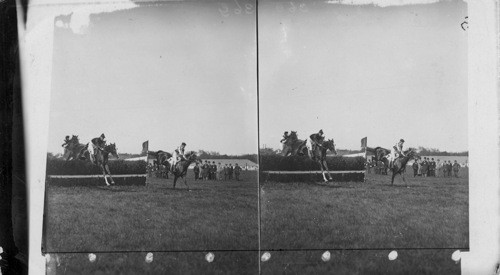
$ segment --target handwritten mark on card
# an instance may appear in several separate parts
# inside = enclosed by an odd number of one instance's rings
[[[461,28],[465,31],[467,28],[468,30],[468,16],[466,16],[465,19],[465,21],[461,23]]]

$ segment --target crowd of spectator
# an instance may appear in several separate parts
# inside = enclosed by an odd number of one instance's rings
[[[375,172],[375,174],[387,175],[388,169],[382,161],[376,161],[368,160],[367,164],[366,165],[368,174],[371,174],[373,169]]]
[[[200,165],[201,164],[196,163],[193,169],[195,180],[233,180],[240,181],[240,177],[242,169],[237,162],[234,166],[232,164],[228,164],[222,165],[219,161],[218,166],[214,160],[211,164],[209,161],[206,161]],[[147,166],[147,171],[148,177],[154,176],[158,178],[168,178],[168,173],[167,168],[163,165],[154,165],[150,163]]]
[[[459,177],[459,172],[462,166],[455,160],[453,164],[450,160],[441,162],[438,158],[436,162],[433,158],[424,157],[424,158],[420,160],[414,161],[412,165],[413,173],[414,177],[420,176],[421,177],[438,177],[441,175],[444,177]],[[372,170],[375,170],[375,174],[380,174],[387,175],[388,169],[382,161],[374,161],[368,160],[366,165],[368,174],[372,174]]]
[[[195,180],[233,180],[233,174],[235,180],[240,181],[240,176],[242,169],[237,162],[234,167],[232,164],[227,164],[223,165],[219,162],[217,165],[214,160],[212,163],[206,161],[200,165],[196,163],[193,169]]]
[[[415,161],[412,166],[414,173],[414,177],[418,176],[427,177],[439,177],[440,173],[444,177],[459,177],[459,173],[461,166],[456,160],[452,164],[451,160],[440,162],[439,158],[436,163],[433,158],[429,160],[429,158],[425,157],[420,161]]]
[[[166,168],[164,165],[154,165],[150,163],[146,166],[148,177],[150,177],[154,176],[158,178],[164,178],[168,179],[169,178],[167,169]]]

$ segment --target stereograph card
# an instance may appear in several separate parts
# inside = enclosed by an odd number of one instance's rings
[[[499,238],[491,236],[499,221],[491,219],[497,206],[498,156],[490,154],[497,145],[497,127],[481,127],[478,122],[497,123],[495,102],[486,98],[496,96],[497,85],[490,85],[496,64],[487,58],[495,52],[488,25],[499,18],[484,10],[498,7],[498,2],[486,1],[483,6],[463,1],[398,1],[391,3],[360,1],[256,1],[252,0],[192,1],[128,1],[79,3],[43,1],[30,3],[21,46],[21,62],[24,66],[23,106],[27,118],[26,144],[31,213],[39,215],[30,217],[30,269],[50,274],[87,273],[215,273],[275,274],[280,273],[322,274],[420,273],[445,274],[487,272],[498,255],[498,247],[484,248]],[[473,28],[468,19],[485,13],[484,19],[475,21],[482,31]]]

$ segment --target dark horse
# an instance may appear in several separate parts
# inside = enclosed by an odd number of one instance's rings
[[[312,150],[312,154],[308,156],[310,156],[312,160],[318,162],[320,166],[323,177],[325,182],[329,181],[333,181],[332,177],[329,171],[326,160],[327,150],[329,150],[336,155],[337,155],[336,149],[335,148],[335,144],[333,139],[329,139],[331,140],[324,141],[320,144],[316,145],[314,149]],[[327,179],[325,175],[325,169],[328,174],[329,178]]]
[[[114,157],[119,158],[117,151],[116,145],[113,143],[110,144],[105,146],[102,150],[98,148],[95,149],[96,154],[95,156],[95,160],[94,164],[100,167],[104,177],[106,185],[110,185],[108,182],[107,177],[109,177],[111,181],[111,184],[116,184],[111,176],[108,164],[109,154],[113,155]],[[87,143],[84,154],[87,160],[91,161],[90,155],[88,150],[88,146],[92,146],[88,144]]]
[[[284,156],[293,155],[291,156],[299,155],[303,155],[307,154],[306,147],[306,142],[307,141],[298,139],[297,132],[295,131],[291,131],[291,133],[284,143],[283,142],[282,155]]]
[[[366,152],[369,152],[373,154],[375,162],[381,161],[384,165],[384,170],[386,174],[389,166],[389,161],[387,158],[391,151],[387,149],[381,147],[369,148],[371,147],[366,147]]]
[[[366,151],[372,153],[375,157],[375,161],[381,161],[387,164],[388,165],[387,159],[387,155],[389,155],[391,151],[387,149],[381,147],[377,147],[373,148],[368,147],[367,146]]]
[[[187,184],[185,176],[186,176],[188,168],[189,167],[191,163],[199,161],[195,152],[191,151],[185,154],[185,159],[183,159],[177,162],[174,167],[172,174],[174,175],[173,187],[175,190],[177,178],[182,178],[184,179],[184,183],[188,189],[189,191],[189,187]]]
[[[411,148],[405,151],[404,152],[405,156],[401,156],[395,159],[393,165],[392,169],[391,167],[392,175],[391,182],[391,186],[393,185],[395,176],[398,174],[402,175],[403,180],[406,184],[405,176],[404,176],[407,164],[410,159],[418,159],[420,158],[417,154],[414,149]]]
[[[86,145],[85,144],[81,144],[79,141],[78,135],[72,135],[72,137],[64,149],[64,155],[67,162],[71,159],[83,159],[82,154],[85,149],[86,149]]]
[[[169,153],[161,150],[157,151],[148,151],[148,155],[150,155],[154,157],[155,158],[155,162],[158,166],[163,165],[165,165],[168,169],[170,165],[171,164],[167,161],[172,157],[172,154]]]

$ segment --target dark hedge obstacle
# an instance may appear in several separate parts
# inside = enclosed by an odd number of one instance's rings
[[[46,183],[55,186],[99,186],[103,185],[103,176],[101,171],[98,166],[92,164],[87,161],[77,160],[67,161],[60,159],[47,158],[47,163],[46,174],[47,178]],[[108,164],[116,185],[146,185],[146,161],[139,161],[109,160]]]
[[[264,155],[260,157],[260,178],[265,181],[288,182],[313,182],[322,181],[322,174],[315,171],[320,170],[317,163],[305,156],[290,156],[286,157],[277,155]],[[355,181],[364,181],[365,175],[365,159],[362,157],[347,158],[340,156],[327,157],[326,161],[329,169],[332,174],[333,181],[340,181],[344,182]],[[312,173],[307,173],[309,171]]]

